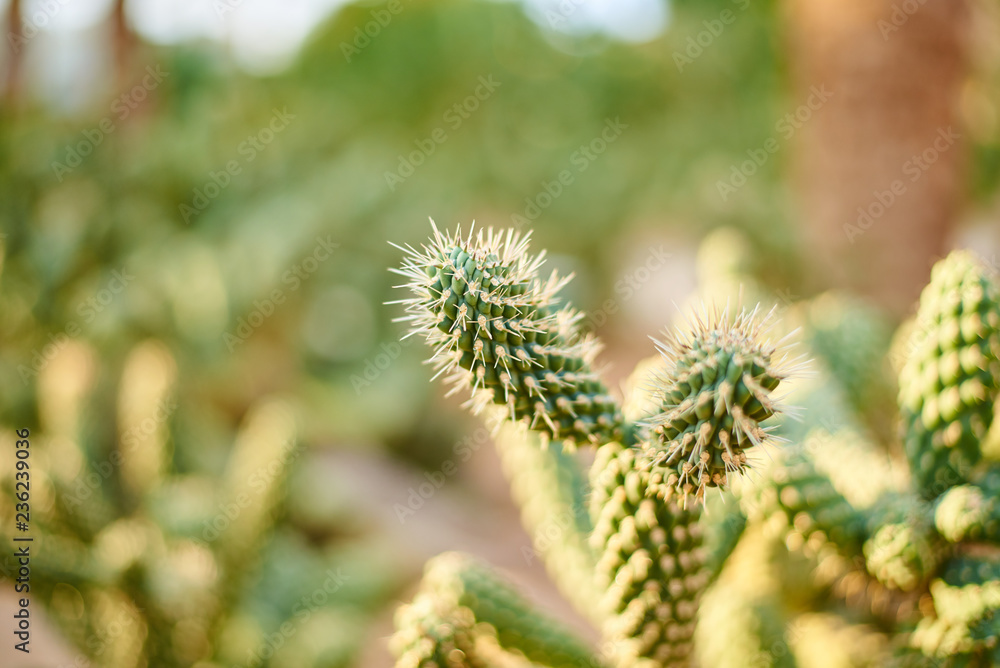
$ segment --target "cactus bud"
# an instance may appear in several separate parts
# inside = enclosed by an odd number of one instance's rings
[[[955,543],[965,540],[983,540],[996,541],[1000,540],[1000,484],[1000,472],[994,469],[976,485],[962,485],[954,487],[937,499],[935,507],[934,520],[937,530],[946,540]]]

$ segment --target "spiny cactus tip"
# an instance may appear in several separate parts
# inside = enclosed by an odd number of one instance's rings
[[[707,488],[724,487],[731,482],[730,474],[743,474],[749,467],[746,451],[776,438],[762,422],[776,414],[788,410],[773,393],[780,383],[800,370],[805,363],[801,358],[789,359],[785,338],[774,343],[767,338],[774,310],[760,317],[757,309],[740,311],[734,318],[727,309],[705,311],[691,319],[687,330],[670,331],[660,340],[654,340],[663,357],[664,367],[653,381],[660,411],[642,423],[650,431],[645,447],[662,477],[665,495],[675,493],[702,501]]]
[[[406,306],[407,315],[397,320],[410,322],[411,334],[423,334],[434,351],[429,361],[453,384],[453,392],[470,387],[472,408],[478,411],[490,402],[506,407],[512,420],[523,421],[549,438],[579,443],[613,439],[621,433],[621,411],[591,366],[600,348],[595,338],[578,333],[581,314],[569,308],[557,308],[557,294],[570,278],[552,273],[546,280],[538,276],[545,252],[533,256],[528,253],[529,236],[511,229],[501,232],[481,228],[463,235],[460,227],[453,233],[440,231],[435,225],[433,239],[420,250],[407,246],[402,267],[393,271],[409,279],[402,287],[410,290],[414,296],[398,301]]]

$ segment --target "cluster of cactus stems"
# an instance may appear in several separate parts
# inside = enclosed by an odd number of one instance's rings
[[[601,381],[594,365],[599,346],[594,337],[580,333],[578,313],[556,301],[566,278],[539,276],[543,255],[530,256],[527,236],[483,230],[442,234],[435,226],[432,240],[420,250],[407,246],[400,273],[407,278],[404,320],[431,345],[431,361],[476,412],[493,405],[510,419],[496,439],[505,471],[531,533],[556,517],[567,517],[556,540],[535,545],[561,591],[601,629],[602,642],[594,649],[532,607],[484,563],[453,553],[432,560],[416,600],[400,609],[392,645],[399,668],[509,665],[640,667],[675,666],[793,666],[808,662],[810,638],[822,638],[831,665],[988,666],[1000,660],[1000,472],[993,419],[1000,389],[1000,288],[995,277],[968,252],[956,251],[936,265],[915,316],[893,343],[899,376],[899,443],[884,449],[855,409],[877,403],[889,384],[878,378],[886,327],[849,300],[823,295],[799,315],[803,340],[820,348],[809,374],[795,373],[804,363],[786,353],[789,328],[767,313],[705,309],[656,343],[661,357],[642,372],[647,386],[620,403]],[[573,449],[587,444],[597,447],[588,482],[582,474]],[[843,328],[818,310],[832,304],[848,319]],[[778,385],[802,416],[790,421]]]
[[[531,493],[548,499],[551,513],[570,512],[574,519],[560,543],[543,552],[564,591],[604,630],[603,651],[584,657],[551,622],[532,622],[533,628],[546,629],[545,637],[505,629],[505,624],[526,619],[527,612],[501,616],[496,610],[521,610],[498,584],[495,595],[506,602],[485,604],[492,594],[468,592],[470,583],[499,582],[492,576],[466,574],[486,568],[450,555],[433,561],[418,599],[398,613],[399,631],[393,642],[400,666],[470,666],[491,664],[481,653],[480,644],[543,665],[678,666],[690,663],[699,602],[713,575],[700,521],[707,491],[723,488],[749,468],[747,451],[767,443],[770,429],[760,424],[781,410],[773,391],[797,366],[767,337],[768,318],[752,313],[707,312],[691,320],[689,331],[670,333],[658,344],[663,360],[650,382],[654,410],[636,421],[626,420],[621,402],[610,393],[593,366],[600,347],[593,336],[580,333],[580,314],[557,303],[557,293],[568,278],[538,275],[544,255],[530,256],[527,236],[486,230],[442,234],[435,226],[433,239],[419,250],[408,246],[400,272],[413,295],[403,300],[412,334],[424,336],[434,352],[430,360],[458,391],[469,392],[469,407],[478,412],[493,404],[508,415],[513,431],[498,440],[502,458],[528,463],[528,468],[508,470],[516,489],[520,478],[531,476],[536,487],[520,500],[527,510],[532,507]],[[587,491],[578,476],[558,474],[573,465],[563,450],[586,445],[597,446]],[[576,499],[586,499],[586,516],[575,504]],[[539,642],[550,640],[550,650],[539,651]],[[573,561],[572,568],[561,569],[561,561]]]

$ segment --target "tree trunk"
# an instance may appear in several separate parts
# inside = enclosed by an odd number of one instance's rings
[[[965,151],[957,102],[968,66],[964,43],[968,8],[964,0],[787,0],[785,5],[792,49],[792,76],[803,100],[812,86],[824,86],[833,95],[799,132],[793,173],[811,262],[821,277],[822,285],[847,287],[870,296],[899,315],[909,311],[928,277],[931,264],[944,253],[963,199]]]
[[[26,46],[26,40],[23,34],[21,4],[20,0],[10,0],[6,16],[7,50],[8,56],[4,82],[4,98],[9,107],[14,107],[20,92],[24,50]]]
[[[117,90],[124,90],[131,82],[132,63],[135,44],[135,37],[127,19],[125,10],[126,0],[116,0],[111,17],[112,25],[116,86]]]

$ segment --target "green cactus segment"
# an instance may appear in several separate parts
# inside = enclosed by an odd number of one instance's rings
[[[805,444],[818,470],[829,477],[834,486],[858,509],[870,509],[882,496],[896,487],[897,473],[884,449],[872,442],[869,437],[848,427],[831,434],[822,429],[812,431]]]
[[[504,580],[474,558],[458,553],[445,553],[428,562],[420,590],[412,604],[401,608],[396,617],[397,631],[389,643],[397,659],[396,668],[435,668],[496,665],[496,661],[487,661],[485,646],[523,656],[533,663],[552,668],[590,668],[601,665],[586,646],[558,623],[538,613]]]
[[[548,448],[539,448],[538,435],[529,432],[521,425],[509,425],[498,433],[495,443],[514,498],[520,507],[523,524],[532,538],[532,545],[522,547],[522,553],[528,563],[540,558],[544,561],[550,576],[564,594],[581,613],[591,616],[596,621],[598,593],[593,583],[593,572],[596,559],[588,543],[591,525],[586,503],[586,480],[579,461],[559,445],[550,444]]]
[[[829,477],[834,485],[855,507],[862,509],[870,507],[887,491],[902,486],[906,478],[893,465],[885,450],[859,420],[838,380],[819,362],[814,360],[810,366],[810,374],[787,383],[787,400],[795,404],[806,418],[802,420],[783,419],[777,433],[791,443],[802,443],[819,471]]]
[[[716,668],[744,668],[748,666],[763,668],[793,668],[797,665],[785,632],[787,620],[776,600],[768,596],[753,596],[734,588],[714,588],[706,597],[699,619],[697,636],[700,665]]]
[[[687,666],[691,655],[698,602],[710,579],[702,546],[701,506],[693,504],[686,508],[650,472],[651,462],[643,456],[643,451],[613,443],[601,447],[592,470],[594,529],[590,543],[600,554],[596,570],[598,588],[605,592],[602,607],[606,614],[605,637],[614,649],[616,666]]]
[[[397,631],[390,641],[390,648],[396,657],[396,668],[486,668],[475,653],[475,617],[469,608],[456,608],[449,602],[442,602],[429,592],[422,591],[415,598],[413,602],[398,608],[395,617]]]
[[[891,373],[886,357],[891,341],[891,330],[885,317],[874,307],[859,299],[837,292],[827,292],[809,301],[804,315],[806,344],[828,367],[838,383],[846,390],[846,395],[854,408],[867,416],[878,410],[882,414],[892,414],[886,410],[894,404]]]
[[[731,323],[725,314],[707,315],[693,322],[691,334],[672,333],[657,343],[667,368],[656,380],[659,387],[660,413],[645,421],[655,436],[659,462],[669,469],[665,483],[685,496],[691,494],[702,500],[707,487],[723,487],[730,482],[729,474],[742,474],[747,464],[746,450],[762,444],[768,437],[768,430],[759,424],[780,410],[771,393],[787,375],[783,358],[769,342],[761,340],[769,318],[757,319],[755,312],[741,312]]]
[[[979,580],[980,571],[976,567],[967,564],[949,570],[950,576],[960,586],[953,586],[942,580],[933,581],[930,589],[936,616],[923,618],[911,637],[911,645],[929,657],[946,660],[946,665],[991,666],[1000,660],[1000,613],[1000,582],[993,580]],[[995,567],[987,567],[987,573],[993,572]],[[966,577],[972,578],[967,584]]]
[[[962,485],[954,487],[940,497],[936,503],[934,518],[936,528],[948,541],[956,543],[963,540],[981,540],[1000,541],[1000,471],[993,470],[976,485]]]
[[[851,558],[861,556],[863,542],[866,536],[864,516],[839,493],[829,478],[818,471],[812,459],[801,445],[793,445],[781,449],[761,471],[761,479],[751,484],[742,484],[739,489],[740,504],[750,520],[763,522],[770,532],[784,535],[787,546],[791,549],[805,549],[807,553],[818,554],[832,545],[844,556]]]
[[[706,509],[702,519],[704,530],[704,546],[706,554],[706,563],[714,581],[742,538],[747,525],[747,518],[734,498],[723,499],[713,496],[706,502]]]
[[[951,587],[962,587],[970,585],[981,585],[985,583],[1000,581],[1000,561],[993,559],[984,559],[969,557],[959,557],[949,561],[941,576],[942,580]]]
[[[472,406],[477,410],[491,402],[506,406],[512,420],[521,420],[555,440],[567,439],[574,443],[603,442],[621,438],[622,420],[620,407],[591,367],[600,348],[595,338],[578,332],[579,314],[568,308],[556,309],[557,293],[568,281],[553,274],[545,281],[537,276],[545,254],[534,257],[527,254],[528,238],[509,230],[506,234],[480,230],[463,238],[460,229],[454,234],[440,232],[435,226],[433,240],[420,251],[407,246],[402,268],[392,270],[410,279],[405,286],[417,296],[401,301],[409,314],[399,320],[411,322],[411,333],[422,333],[435,351],[431,360],[440,373],[447,372],[455,388],[472,388]]]
[[[934,266],[930,283],[924,290],[909,342],[909,354],[900,374],[899,403],[905,428],[904,446],[917,486],[928,499],[967,479],[969,471],[982,457],[980,443],[991,425],[1000,380],[1000,292],[981,264],[968,252],[956,251]]]
[[[914,512],[901,521],[884,525],[878,528],[863,547],[868,571],[886,586],[905,591],[911,591],[927,582],[936,570],[942,557],[941,539],[936,534],[933,526],[924,513]]]

